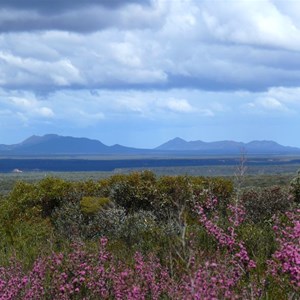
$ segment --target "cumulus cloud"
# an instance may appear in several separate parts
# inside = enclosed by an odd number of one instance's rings
[[[268,97],[266,98],[259,99],[256,101],[256,105],[260,106],[265,109],[267,110],[284,111],[288,111],[287,107],[284,105],[278,100],[274,98]]]
[[[188,113],[194,111],[194,109],[186,99],[170,99],[161,105],[171,111],[181,113]]]
[[[14,107],[14,111],[15,111],[24,118],[28,118],[25,116],[31,117],[35,117],[50,118],[54,117],[54,113],[52,109],[43,105],[43,103],[33,98],[13,97],[9,97],[6,103],[9,106]]]
[[[121,111],[138,113],[138,114],[145,115],[149,112],[149,102],[141,99],[139,99],[133,96],[131,97],[126,96],[116,100],[114,107],[114,110],[118,112],[121,110]]]
[[[291,110],[285,105],[282,102],[275,98],[271,97],[262,97],[264,98],[259,98],[254,101],[247,104],[248,108],[256,110],[258,110],[258,112],[262,111],[269,112],[291,112]]]
[[[298,85],[300,78],[300,20],[299,10],[288,1],[285,7],[280,0],[248,1],[230,1],[216,5],[214,1],[179,0],[175,1],[154,0],[150,2],[124,1],[107,2],[87,1],[62,2],[63,9],[47,13],[48,4],[41,0],[38,5],[33,1],[26,6],[19,1],[14,1],[0,10],[0,45],[1,49],[0,62],[0,86],[13,89],[30,89],[38,92],[47,90],[51,91],[67,87],[71,89],[161,89],[184,88],[218,91],[227,90],[263,91],[275,86],[294,87]]]
[[[165,99],[165,96],[161,95],[157,95],[157,98],[153,97],[152,93],[142,96],[133,93],[132,95],[123,96],[115,102],[113,109],[120,113],[125,111],[134,113],[139,115],[145,118],[154,119],[166,117],[169,113],[173,114],[185,114],[194,112],[198,111],[185,99],[177,99],[173,98]]]
[[[50,30],[57,30],[79,32],[85,33],[99,30],[110,27],[117,27],[136,28],[145,26],[150,24],[151,19],[156,17],[150,9],[149,1],[139,1],[135,0],[123,1],[101,1],[97,0],[81,1],[64,1],[36,1],[1,1],[5,3],[0,3],[0,32],[20,32]]]
[[[4,0],[0,0],[0,7],[5,8],[12,8],[18,10],[36,10],[44,12],[44,13],[55,12],[63,10],[70,10],[77,9],[88,6],[94,5],[107,7],[114,8],[126,5],[130,3],[149,4],[149,0],[84,0],[86,1],[78,0],[42,0],[44,1],[36,0],[25,0],[27,1],[19,0],[12,0],[8,1]]]
[[[50,86],[58,86],[64,87],[81,83],[82,81],[79,70],[74,67],[70,61],[66,59],[62,59],[53,62],[49,62],[34,58],[25,58],[10,54],[11,53],[0,52],[0,63],[3,71],[0,75],[0,81],[3,86],[22,88],[30,87],[32,88],[35,86],[45,87]]]
[[[275,87],[271,88],[265,93],[264,94],[269,97],[276,97],[281,100],[280,101],[286,105],[288,105],[296,109],[300,108],[300,87],[293,88],[289,88],[278,86],[280,87]]]
[[[298,25],[292,17],[283,12],[276,6],[276,2],[271,1],[239,1],[234,3],[234,5],[228,5],[228,2],[219,2],[217,6],[214,1],[205,1],[203,16],[206,25],[211,35],[216,39],[222,41],[250,45],[248,44],[285,48],[292,50],[300,50],[300,33]],[[284,1],[285,4],[292,1]]]
[[[260,104],[265,108],[273,110],[282,110],[284,107],[282,103],[276,99],[274,98],[264,98],[259,101]]]
[[[279,87],[275,87],[268,90],[257,95],[255,100],[247,103],[247,107],[253,112],[257,112],[282,113],[290,115],[293,114],[299,114],[300,104],[300,88],[291,88]]]
[[[54,115],[53,111],[51,111],[53,110],[47,107],[39,107],[41,108],[36,108],[35,111],[41,116],[49,118],[49,117],[53,117]]]

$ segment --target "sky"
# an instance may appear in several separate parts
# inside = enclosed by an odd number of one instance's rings
[[[193,140],[213,141],[228,140],[247,142],[254,140],[273,140],[284,145],[300,147],[300,0],[84,0],[0,0],[0,144],[11,144],[18,143],[32,135],[42,135],[52,133],[67,136],[86,137],[96,139],[108,145],[118,144],[142,148],[153,148],[175,137],[180,137],[188,141]]]

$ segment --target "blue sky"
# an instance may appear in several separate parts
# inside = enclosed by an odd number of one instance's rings
[[[282,144],[300,147],[299,131],[300,127],[300,1],[286,0],[131,0],[26,0],[0,0],[0,144],[10,144],[19,142],[32,135],[55,133],[62,135],[81,136],[97,139],[108,145],[119,144],[144,148],[151,148],[177,136],[189,140],[215,141],[220,140],[233,140],[247,142],[253,140],[274,140]]]

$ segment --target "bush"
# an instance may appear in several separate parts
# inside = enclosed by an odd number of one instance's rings
[[[292,200],[287,190],[281,187],[277,186],[265,188],[250,188],[243,190],[240,197],[241,203],[245,206],[247,219],[255,223],[270,220],[275,213],[287,211],[292,205]]]
[[[161,219],[166,220],[176,218],[182,218],[190,209],[193,205],[194,199],[193,188],[191,180],[191,177],[185,176],[165,176],[161,177],[157,183],[157,198],[153,202],[154,211],[157,216]]]
[[[126,218],[125,210],[122,208],[109,207],[105,209],[101,209],[97,212],[90,214],[86,214],[82,212],[80,203],[66,202],[63,206],[55,211],[52,216],[52,222],[57,233],[62,237],[71,240],[79,240],[96,239],[102,236],[107,236],[116,239],[120,238],[122,229]]]
[[[300,170],[299,170],[296,177],[292,179],[292,181],[290,183],[290,191],[294,198],[294,201],[298,204],[300,204]]]
[[[58,178],[48,177],[39,182],[36,186],[36,193],[37,200],[42,210],[42,215],[45,217],[50,216],[54,210],[56,208],[62,205],[63,202],[68,201],[72,201],[76,197],[76,193],[73,187],[72,183],[63,180]]]
[[[55,231],[57,235],[69,240],[84,239],[86,234],[85,225],[85,216],[81,211],[79,202],[66,202],[59,208],[55,209],[51,217],[52,223],[54,227]]]
[[[147,171],[140,173],[133,173],[129,175],[121,175],[113,176],[110,181],[110,197],[116,204],[125,208],[127,212],[132,212],[140,210],[151,210],[153,201],[156,197],[157,192],[155,184],[156,182],[155,178],[154,173]]]
[[[107,207],[110,203],[112,206],[112,204],[109,198],[105,197],[96,197],[86,196],[82,198],[80,202],[81,211],[86,215],[91,215],[95,214],[101,209]]]

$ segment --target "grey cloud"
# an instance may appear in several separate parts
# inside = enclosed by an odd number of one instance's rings
[[[6,11],[0,11],[0,30],[16,31],[39,30],[39,32],[17,32],[0,35],[0,46],[2,53],[0,57],[0,87],[4,88],[33,90],[37,92],[64,89],[111,89],[166,90],[176,88],[184,88],[208,90],[238,90],[263,91],[275,86],[284,86],[289,87],[298,86],[300,81],[300,51],[297,51],[297,41],[291,41],[289,48],[280,46],[286,44],[286,38],[284,34],[281,43],[274,43],[273,37],[269,41],[264,28],[253,28],[254,34],[248,35],[252,29],[253,21],[250,15],[258,16],[251,3],[242,1],[229,5],[226,11],[214,8],[210,1],[193,1],[177,1],[156,0],[152,6],[131,5],[111,10],[103,1],[101,6],[86,7],[79,10],[67,10],[55,15],[42,16],[40,12],[16,10],[16,15],[11,15]],[[273,10],[270,31],[274,23],[279,18],[278,26],[286,21],[277,10]],[[233,27],[240,32],[239,39],[231,35]],[[233,13],[244,12],[238,20],[232,19]],[[262,11],[267,10],[272,2],[264,1],[267,6],[262,7]],[[206,21],[201,12],[205,2]],[[228,30],[220,31],[223,27],[217,24],[225,24]],[[255,32],[260,34],[258,39],[254,38]]]
[[[139,17],[134,9],[140,8],[141,9],[150,10],[149,2],[133,0],[125,1],[99,1],[95,0],[83,1],[28,1],[12,1],[12,3],[7,1],[2,5],[0,0],[0,32],[21,32],[55,30],[79,32],[91,32],[103,29],[109,27],[143,27],[146,21],[148,25],[150,20],[143,20],[143,14],[141,10],[141,17]],[[127,6],[129,4],[135,4],[135,7]],[[127,8],[133,8],[127,12]]]
[[[187,53],[174,54],[163,49],[150,51],[148,47],[137,42],[130,47],[118,47],[110,47],[111,42],[105,40],[103,35],[99,34],[88,40],[80,36],[72,36],[68,39],[66,34],[49,37],[49,48],[41,48],[35,59],[25,58],[28,54],[24,48],[30,46],[30,42],[25,45],[19,42],[13,46],[19,49],[16,55],[11,55],[4,52],[0,56],[0,66],[2,73],[0,77],[0,85],[6,88],[32,90],[36,92],[44,92],[62,89],[106,89],[165,90],[177,88],[184,88],[217,91],[243,90],[254,91],[264,91],[273,86],[284,86],[289,87],[298,86],[300,81],[300,67],[297,63],[293,64],[290,57],[293,53],[286,51],[264,51],[251,48],[241,48],[237,46],[221,47],[208,46],[203,53],[192,47],[191,60],[187,59]],[[79,52],[77,50],[73,53],[72,49],[77,49],[80,45],[87,43]],[[52,53],[61,51],[61,56],[56,58]],[[94,40],[102,40],[102,44],[93,44]],[[69,47],[65,48],[63,44],[64,38]],[[39,48],[39,43],[33,42],[32,44]],[[64,56],[68,57],[68,61],[60,58]],[[293,57],[300,57],[296,52]],[[43,58],[38,60],[38,54]],[[43,37],[39,38],[43,44]],[[19,48],[23,47],[23,53]],[[10,47],[15,44],[11,43]]]
[[[87,32],[94,31],[108,27],[115,24],[116,18],[115,14],[102,9],[97,10],[97,12],[92,10],[82,12],[74,11],[70,12],[59,15],[53,15],[45,17],[38,14],[35,14],[28,12],[23,13],[18,15],[16,12],[17,18],[12,19],[8,18],[4,18],[0,19],[0,32],[12,32],[35,31],[56,30],[78,32]],[[85,22],[80,22],[81,18],[83,18]],[[0,14],[1,17],[1,11]]]
[[[17,10],[29,10],[38,11],[42,12],[46,14],[55,14],[59,12],[77,9],[84,8],[91,6],[100,6],[110,8],[115,8],[119,7],[124,6],[131,3],[137,3],[143,5],[151,3],[149,0],[84,0],[86,1],[78,0],[17,0],[0,0],[0,8],[10,9]]]

